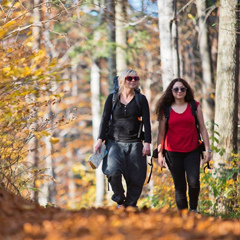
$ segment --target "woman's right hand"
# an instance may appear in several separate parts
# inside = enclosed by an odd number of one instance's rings
[[[94,148],[94,154],[97,154],[97,150],[100,154],[101,151],[102,141],[102,139],[98,139],[96,144]]]
[[[166,163],[164,158],[161,152],[160,154],[159,152],[158,157],[158,162],[161,168],[166,168]]]

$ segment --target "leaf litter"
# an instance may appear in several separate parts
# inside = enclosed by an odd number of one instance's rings
[[[0,188],[0,240],[76,240],[80,239],[87,240],[156,240],[191,240],[195,239],[200,240],[239,240],[240,232],[240,228],[239,219],[223,219],[210,217],[185,211],[180,212],[176,210],[164,208],[162,209],[156,209],[142,208],[140,211],[130,207],[126,209],[116,209],[116,206],[97,208],[81,209],[77,211],[66,210],[55,207],[43,207],[33,202]]]

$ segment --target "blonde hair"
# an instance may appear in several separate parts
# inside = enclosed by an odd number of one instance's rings
[[[135,70],[129,69],[125,69],[127,70],[122,71],[118,79],[119,89],[118,94],[120,95],[122,92],[124,88],[125,78],[128,76],[138,76],[137,72]],[[139,90],[139,84],[138,84],[135,89],[138,90]]]

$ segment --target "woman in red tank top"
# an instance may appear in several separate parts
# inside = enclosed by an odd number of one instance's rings
[[[184,79],[178,78],[172,81],[167,88],[160,99],[158,101],[156,107],[156,113],[159,121],[158,144],[158,160],[160,167],[166,167],[166,163],[171,172],[174,181],[176,202],[178,209],[180,210],[189,208],[190,211],[197,212],[198,198],[200,190],[200,183],[199,179],[200,173],[200,152],[198,137],[198,132],[196,128],[195,120],[189,103],[194,100],[194,96],[193,91],[188,83]],[[205,125],[202,111],[198,102],[196,102],[197,107],[197,111],[196,113],[200,129],[200,133],[204,141],[206,150],[204,154],[204,163],[210,162],[211,156],[211,152],[208,133]],[[170,108],[167,131],[166,129],[165,111]],[[186,194],[187,186],[188,184],[189,204],[188,203]]]

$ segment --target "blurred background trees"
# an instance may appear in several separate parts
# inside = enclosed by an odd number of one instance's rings
[[[169,82],[178,74],[176,69],[180,69],[180,76],[186,79],[195,90],[195,99],[201,103],[211,137],[215,163],[216,172],[224,172],[225,176],[220,189],[216,178],[209,174],[202,174],[202,187],[205,194],[202,198],[200,207],[207,211],[211,205],[216,208],[219,202],[228,202],[233,209],[239,204],[236,197],[239,180],[239,157],[238,153],[239,137],[239,0],[220,0],[195,1],[171,0],[159,1],[95,0],[82,1],[76,0],[12,1],[2,0],[0,4],[0,39],[1,43],[0,82],[0,122],[1,126],[0,139],[1,144],[0,181],[4,187],[39,202],[43,205],[53,204],[66,208],[78,208],[109,204],[107,194],[107,185],[100,169],[96,171],[92,170],[87,162],[97,136],[99,123],[103,105],[107,95],[111,92],[113,77],[126,67],[135,69],[140,76],[142,92],[147,96],[151,111],[153,144],[155,148],[158,123],[155,114],[155,103]],[[169,171],[161,172],[155,162],[154,175],[150,185],[146,185],[141,200],[142,205],[161,207],[165,205],[174,206],[174,195]],[[221,196],[217,201],[210,199],[210,195]],[[210,180],[212,184],[211,189],[207,184]]]

